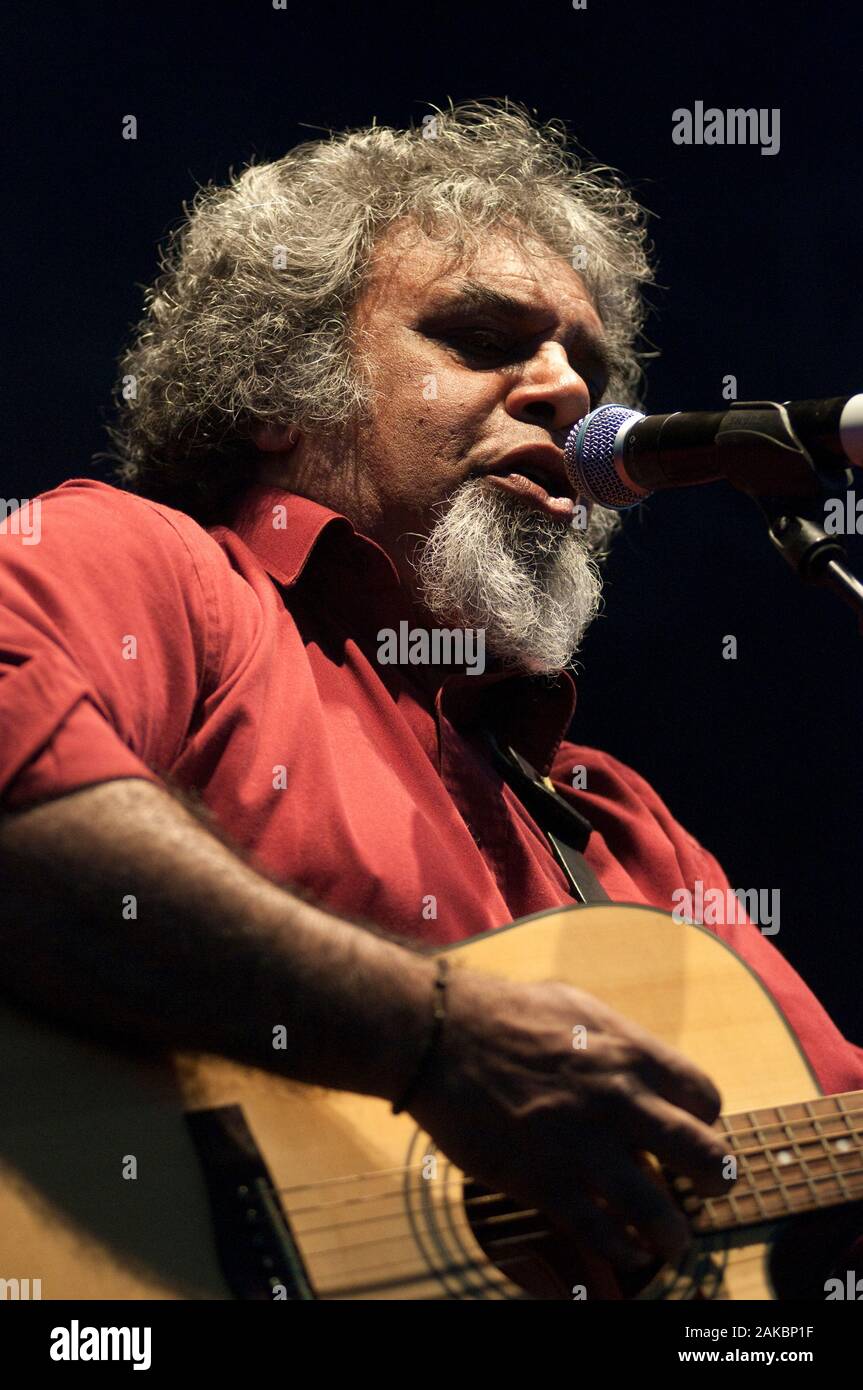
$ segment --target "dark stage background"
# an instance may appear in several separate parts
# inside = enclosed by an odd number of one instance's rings
[[[565,0],[405,4],[381,14],[374,7],[291,0],[285,12],[265,0],[109,7],[92,1],[5,9],[6,121],[4,249],[8,343],[2,375],[5,497],[32,496],[69,476],[106,476],[90,456],[106,446],[102,428],[116,354],[156,268],[156,247],[199,182],[223,179],[252,155],[271,159],[323,127],[420,122],[430,103],[506,95],[566,121],[590,153],[622,170],[651,211],[660,271],[649,334],[662,355],[648,370],[648,410],[719,408],[724,376],[736,375],[740,399],[828,396],[863,390],[860,56],[857,5],[735,1],[705,5],[590,0],[582,12]],[[805,590],[772,550],[754,505],[722,484],[658,497],[631,517],[608,570],[605,615],[594,625],[581,664],[575,741],[605,747],[647,776],[683,823],[718,855],[735,887],[781,888],[782,926],[775,943],[810,981],[845,1032],[863,1044],[860,907],[863,647],[850,614],[829,596]],[[781,149],[774,157],[748,146],[679,147],[671,142],[672,110],[706,105],[781,109]],[[139,119],[138,141],[121,139],[121,120],[129,112]],[[738,660],[722,660],[724,635],[737,636]],[[855,539],[851,556],[863,573],[863,538]]]

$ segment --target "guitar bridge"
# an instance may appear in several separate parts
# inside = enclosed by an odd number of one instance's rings
[[[186,1112],[185,1119],[200,1161],[209,1198],[216,1246],[224,1277],[234,1297],[243,1300],[313,1300],[314,1294],[288,1220],[277,1197],[270,1174],[239,1105],[231,1105]]]

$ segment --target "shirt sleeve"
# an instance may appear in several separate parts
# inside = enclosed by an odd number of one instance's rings
[[[226,563],[216,543],[187,516],[101,483],[78,478],[30,501],[0,524],[0,808],[10,810],[49,800],[94,783],[131,777],[160,783],[181,750],[214,659],[211,648],[216,558]]]

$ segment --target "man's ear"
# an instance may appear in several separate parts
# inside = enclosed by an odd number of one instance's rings
[[[269,453],[287,453],[292,450],[300,438],[302,432],[295,426],[282,424],[277,422],[268,422],[260,425],[253,433],[253,439],[259,451]]]

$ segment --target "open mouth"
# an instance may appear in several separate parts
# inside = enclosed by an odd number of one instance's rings
[[[485,480],[488,484],[517,497],[555,519],[572,521],[575,511],[575,502],[572,496],[561,494],[561,481],[542,468],[527,462],[511,468],[485,474]]]

